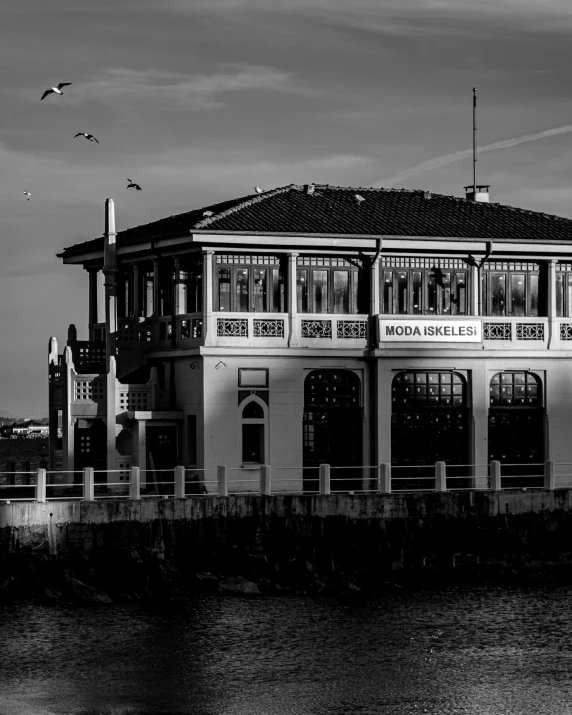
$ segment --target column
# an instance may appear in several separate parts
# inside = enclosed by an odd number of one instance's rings
[[[157,317],[161,315],[160,304],[160,261],[158,257],[153,257],[153,264],[154,277],[153,286],[153,317]]]
[[[205,251],[203,254],[203,333],[205,345],[214,345],[216,338],[216,321],[213,311],[213,261],[214,251]]]
[[[370,294],[369,317],[369,345],[376,346],[377,342],[378,328],[377,323],[381,305],[380,296],[380,257],[379,255],[373,259],[370,268]]]
[[[289,347],[294,347],[300,345],[300,321],[297,310],[297,258],[299,254],[293,252],[288,254],[287,292],[289,323],[289,330],[288,343]]]
[[[141,300],[140,292],[141,288],[140,267],[140,263],[134,263],[133,266],[132,280],[133,292],[133,314],[134,318],[138,319],[141,315]]]
[[[64,357],[62,371],[62,472],[72,472],[74,469],[74,429],[75,419],[71,414],[71,408],[74,398],[74,391],[73,376],[74,372],[71,348],[67,345],[64,351]],[[66,482],[72,481],[73,474],[65,474],[64,478]]]
[[[559,324],[557,317],[556,286],[556,269],[557,259],[552,259],[547,262],[547,306],[548,328],[548,336],[547,349],[553,348],[553,342],[557,343],[560,341]]]
[[[106,349],[106,356],[108,362],[115,353],[115,346],[117,326],[117,285],[116,235],[115,224],[114,203],[112,199],[106,199],[106,207],[104,241],[104,264],[103,268],[105,292]]]
[[[133,432],[133,466],[139,467],[144,472],[141,477],[142,484],[145,484],[146,480],[146,476],[145,472],[146,468],[146,420],[137,419],[139,420],[135,420]]]
[[[186,285],[181,268],[181,259],[177,256],[174,260],[174,315],[180,315],[187,312],[186,289]]]
[[[92,331],[94,326],[98,321],[98,295],[97,276],[100,269],[91,267],[87,269],[89,278],[89,291],[88,298],[89,302],[88,321],[90,340],[93,339]]]
[[[106,434],[107,454],[107,470],[115,470],[117,466],[116,431],[116,364],[115,357],[111,356],[109,360],[109,366],[106,383],[106,426],[107,430]],[[112,474],[107,474],[108,481],[115,482],[116,475]]]
[[[468,315],[478,316],[483,312],[480,304],[480,287],[481,273],[477,266],[471,264],[470,268],[470,284],[471,288]]]

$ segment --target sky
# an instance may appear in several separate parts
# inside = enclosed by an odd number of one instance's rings
[[[49,336],[54,335],[62,352],[70,322],[77,325],[79,339],[87,339],[87,274],[78,266],[64,266],[56,256],[64,247],[100,236],[103,230],[105,198],[114,198],[118,230],[252,192],[254,185],[267,189],[294,183],[415,188],[461,197],[472,178],[472,87],[478,88],[478,183],[490,184],[493,201],[572,218],[572,96],[570,90],[572,4],[568,0],[193,0],[17,0],[0,8],[0,244],[0,408],[18,416],[44,416],[48,409],[47,366]],[[71,82],[62,95],[39,100],[44,90],[60,82]],[[99,144],[75,136],[79,131],[96,135]],[[142,191],[127,190],[127,176],[142,186]]]

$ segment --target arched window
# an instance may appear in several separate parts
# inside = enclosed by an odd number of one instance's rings
[[[542,395],[540,379],[534,374],[527,372],[504,372],[495,374],[491,380],[490,387],[490,407],[542,407]]]
[[[259,398],[253,397],[242,407],[241,420],[241,454],[242,462],[246,464],[264,464],[265,460],[265,421],[266,423],[265,407]]]

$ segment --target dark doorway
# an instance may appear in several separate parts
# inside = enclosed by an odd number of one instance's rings
[[[95,470],[106,470],[107,466],[107,433],[105,423],[100,419],[89,420],[83,419],[77,419],[75,424],[74,445],[74,469],[77,473],[87,467],[91,467]],[[83,478],[81,474],[74,474],[74,482],[81,483]],[[106,475],[101,475],[95,474],[96,481],[106,481]]]
[[[173,425],[167,426],[159,426],[147,425],[146,430],[147,458],[146,493],[154,493],[164,495],[174,495],[174,469],[180,462],[178,450],[177,427]],[[166,485],[161,482],[168,482]]]
[[[490,388],[490,404],[488,426],[488,437],[489,461],[494,460],[501,462],[501,487],[506,488],[542,488],[544,484],[544,411],[542,397],[542,385],[539,377],[531,373],[514,371],[498,373],[492,377]]]
[[[391,441],[392,485],[393,490],[432,490],[434,486],[434,463],[441,460],[447,464],[447,484],[449,488],[460,488],[469,486],[470,467],[469,410],[467,403],[466,379],[458,373],[447,371],[418,372],[410,371],[397,374],[392,382],[392,418]]]
[[[363,412],[360,402],[360,381],[357,375],[349,370],[335,370],[321,369],[310,372],[305,379],[304,388],[303,445],[303,491],[318,491],[318,468],[320,464],[328,464],[332,467],[344,467],[344,469],[331,469],[331,492],[362,490],[362,444]]]

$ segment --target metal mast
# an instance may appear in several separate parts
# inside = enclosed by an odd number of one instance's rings
[[[473,87],[473,200],[476,200],[477,178],[477,162],[476,139],[477,128],[476,125],[476,87]]]

